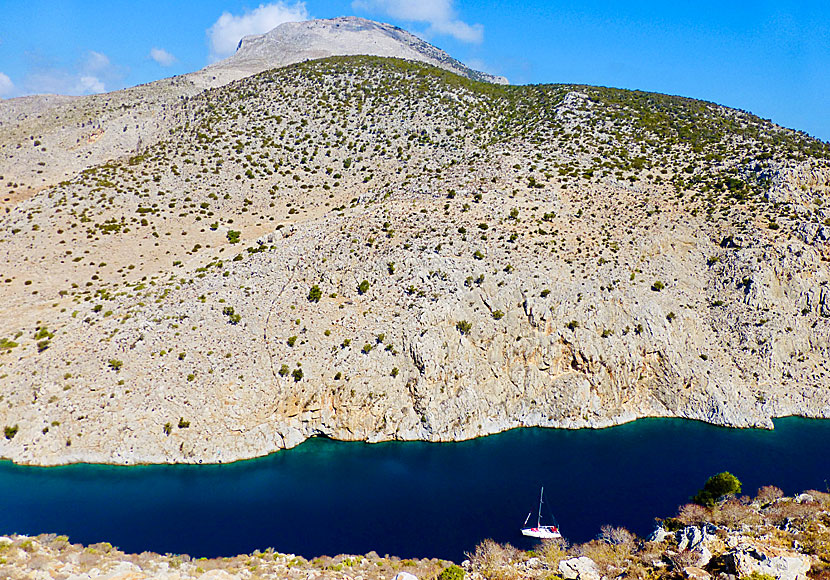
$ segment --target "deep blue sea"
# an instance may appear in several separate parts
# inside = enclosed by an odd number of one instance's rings
[[[826,490],[830,479],[830,421],[789,418],[776,421],[776,430],[733,430],[685,420],[649,419],[601,430],[520,429],[467,442],[434,444],[421,442],[366,444],[313,439],[294,449],[259,459],[223,465],[118,467],[90,465],[42,468],[17,466],[0,461],[0,533],[56,533],[68,535],[73,542],[107,541],[128,552],[187,553],[194,557],[232,555],[270,547],[308,557],[372,551],[404,557],[437,557],[459,561],[486,537],[528,549],[533,545],[518,534],[528,512],[537,510],[540,485],[566,538],[583,542],[595,536],[603,524],[622,525],[643,536],[653,529],[655,516],[669,517],[713,474],[728,469],[744,483],[744,493],[753,494],[761,485],[775,484],[789,494],[811,488]]]

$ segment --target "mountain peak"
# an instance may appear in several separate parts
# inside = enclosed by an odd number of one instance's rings
[[[475,80],[507,85],[507,79],[471,69],[445,52],[399,27],[358,17],[349,16],[335,18],[283,23],[267,33],[247,36],[241,39],[235,54],[200,71],[199,76],[206,74],[211,76],[206,81],[211,85],[220,84],[272,68],[276,68],[304,61],[336,56],[366,55],[397,58],[423,62]]]

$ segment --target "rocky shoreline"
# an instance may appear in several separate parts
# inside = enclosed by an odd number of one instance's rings
[[[660,580],[826,580],[830,575],[830,494],[813,490],[788,498],[778,489],[770,486],[760,489],[755,497],[729,497],[707,508],[692,503],[681,507],[676,517],[664,519],[649,538],[638,538],[623,528],[603,526],[596,539],[581,545],[570,545],[565,541],[545,542],[529,553],[484,539],[461,565],[438,559],[403,559],[375,554],[323,556],[311,560],[271,550],[225,558],[193,558],[187,555],[127,554],[104,542],[87,546],[71,543],[67,537],[48,534],[32,537],[18,535],[0,536],[0,577],[12,580],[192,580],[316,579],[359,580],[491,580],[531,579],[606,580],[629,578]]]

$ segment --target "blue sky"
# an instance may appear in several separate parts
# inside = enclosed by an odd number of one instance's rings
[[[514,83],[580,83],[648,90],[703,99],[740,108],[830,142],[830,2],[809,0],[737,2],[701,0],[683,3],[628,0],[558,1],[529,0],[520,3],[462,0],[364,0],[245,2],[235,0],[163,1],[0,0],[0,98],[43,92],[75,94],[112,90],[196,70],[232,51],[241,34],[263,32],[286,20],[356,15],[392,23],[412,31],[475,68],[506,76]]]

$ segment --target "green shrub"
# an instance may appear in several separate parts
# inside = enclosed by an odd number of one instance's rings
[[[286,342],[287,342],[288,346],[292,347],[294,346],[296,342],[298,337],[296,336],[292,336],[288,338]]]
[[[290,370],[287,364],[283,364],[278,372],[279,375],[284,377],[285,376],[289,375]]]
[[[111,359],[108,361],[108,365],[111,369],[116,371],[116,372],[120,371],[120,369],[123,365],[123,361],[116,359]]]
[[[496,310],[492,312],[492,316],[494,320],[499,320],[504,317],[504,312],[500,310]]]
[[[366,280],[364,280],[359,284],[358,289],[358,293],[361,295],[365,294],[368,290],[369,290],[370,286],[369,282]]]
[[[741,483],[735,476],[728,472],[722,472],[709,478],[702,489],[691,498],[692,502],[705,507],[712,507],[721,498],[727,495],[737,494],[741,492]]]
[[[171,423],[167,422],[163,427],[163,431],[166,435],[170,435],[172,431],[172,427]]]
[[[319,302],[322,296],[322,292],[318,285],[313,285],[310,289],[307,299],[311,302],[315,302],[315,303]]]
[[[776,580],[775,576],[768,574],[761,573],[757,571],[754,571],[748,575],[740,577],[740,580]]]
[[[465,335],[469,333],[472,327],[472,323],[465,320],[461,320],[456,323],[456,327],[459,332],[463,335]]]
[[[18,346],[18,343],[4,337],[0,339],[0,351],[10,350]]]
[[[302,369],[298,368],[297,368],[292,371],[292,376],[295,382],[299,382],[303,377],[303,373]]]
[[[16,424],[13,426],[4,426],[4,435],[7,440],[12,440],[16,435],[19,429],[18,425]]]
[[[233,230],[228,230],[226,236],[229,242],[233,244],[237,243],[241,240],[240,239],[241,232]]]
[[[663,282],[659,280],[656,280],[651,287],[652,290],[658,292],[665,288],[665,286]]]
[[[189,428],[190,424],[190,422],[185,420],[182,416],[179,421],[178,424],[178,428],[180,429]]]
[[[238,324],[241,319],[241,315],[235,313],[234,307],[227,306],[223,308],[222,314],[228,316],[229,323],[234,325]]]
[[[454,564],[444,569],[440,574],[438,578],[440,580],[463,580],[465,574],[464,569]]]

